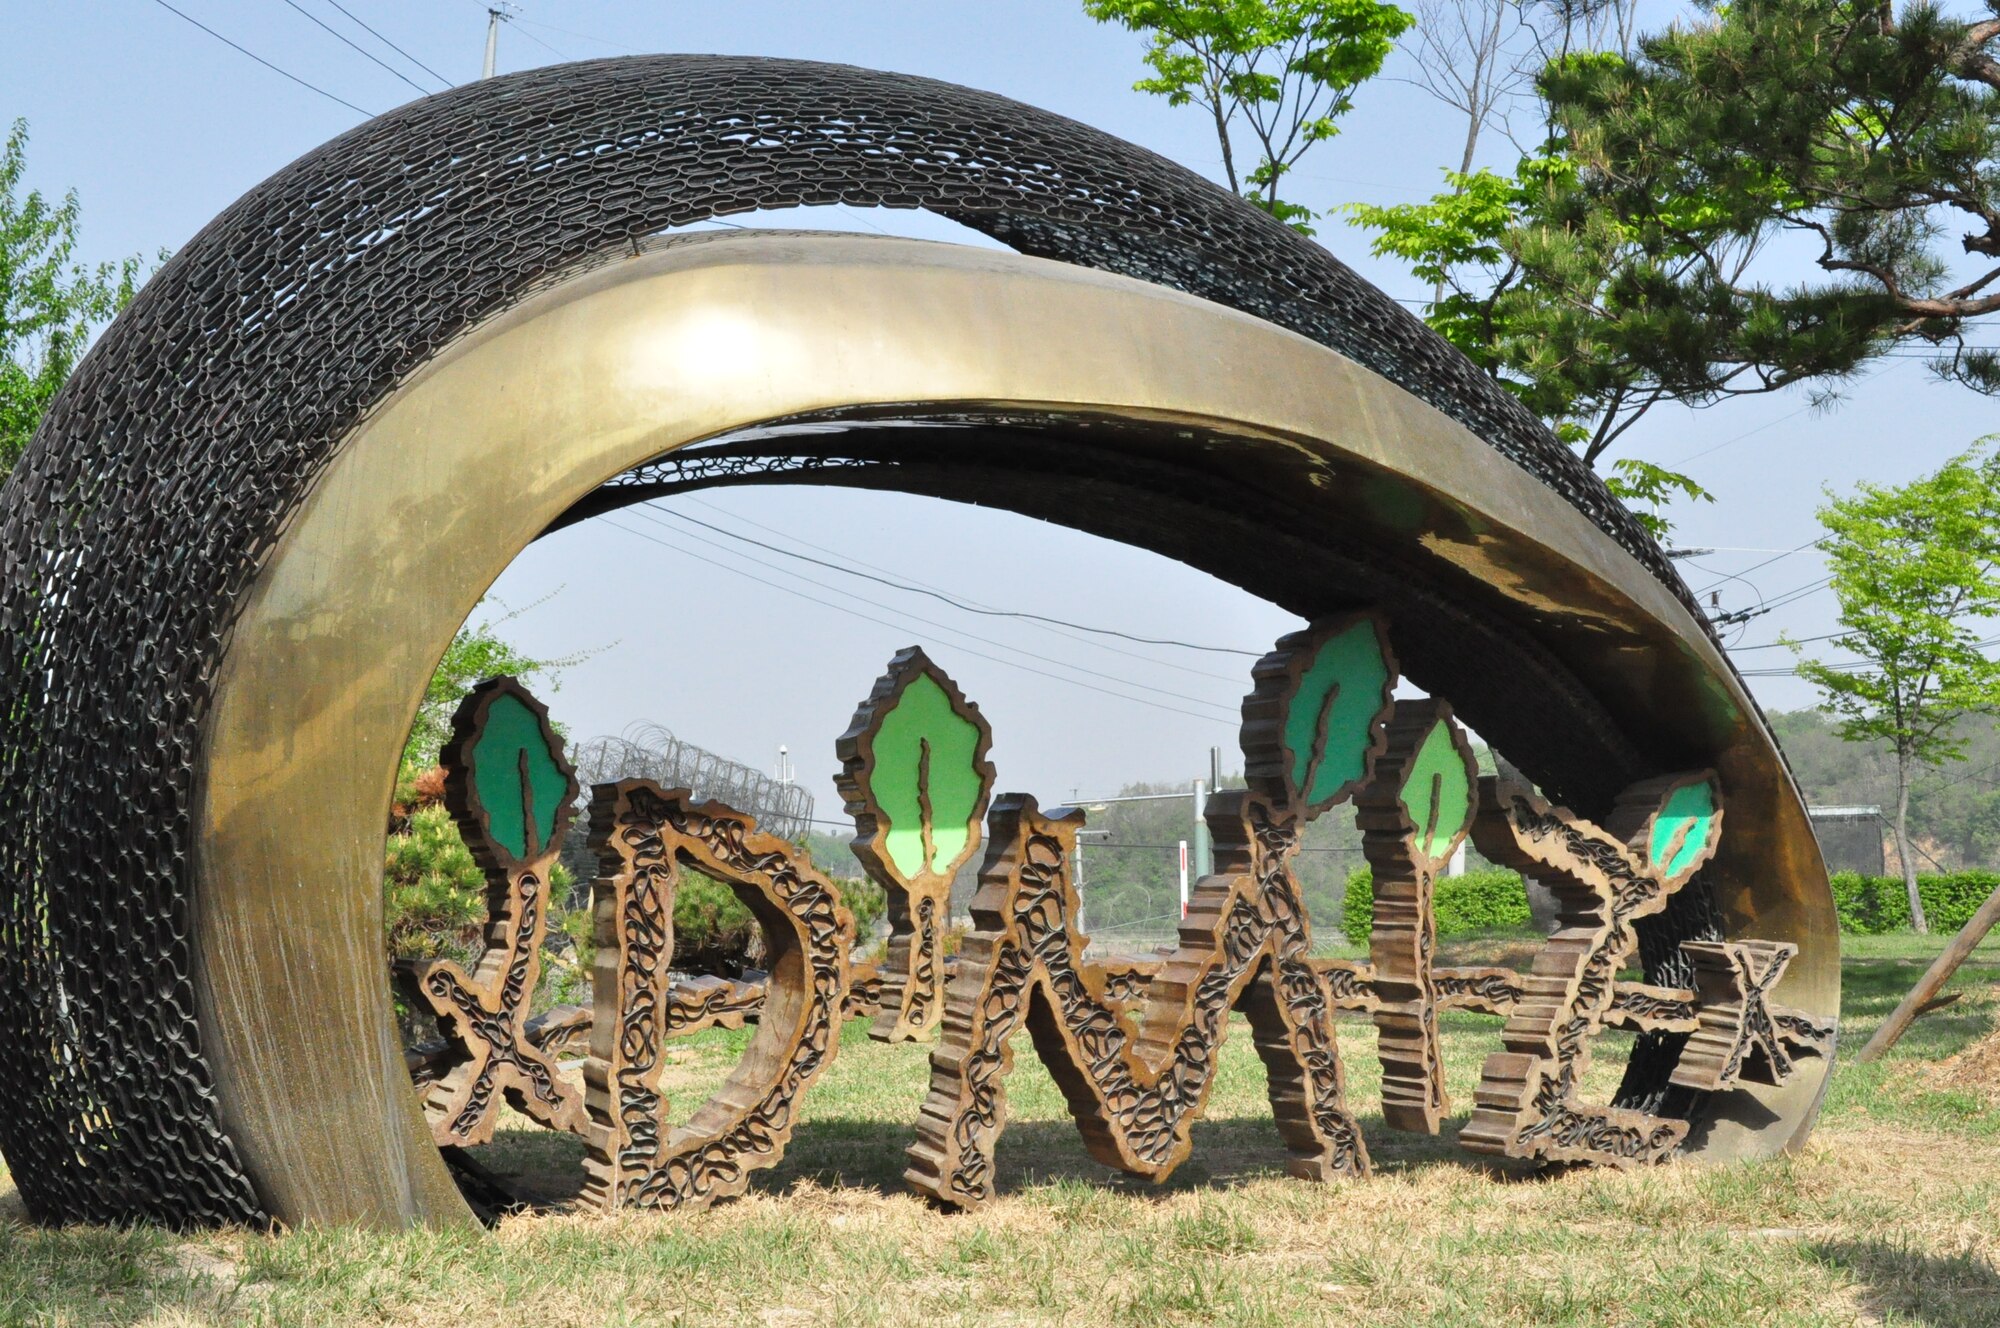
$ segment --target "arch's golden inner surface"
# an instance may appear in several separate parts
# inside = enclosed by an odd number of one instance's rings
[[[574,502],[625,469],[689,443],[776,419],[864,406],[921,414],[966,408],[1085,414],[1188,427],[1240,439],[1247,459],[1283,453],[1319,479],[1284,493],[1285,510],[1418,543],[1441,570],[1464,569],[1499,610],[1545,640],[1621,718],[1672,709],[1688,745],[1708,752],[1732,794],[1733,839],[1712,868],[1732,929],[1800,944],[1785,1000],[1830,1015],[1839,998],[1834,916],[1803,807],[1741,687],[1682,604],[1584,516],[1440,413],[1329,350],[1248,316],[1158,287],[1055,263],[956,247],[852,237],[747,235],[664,248],[550,290],[466,338],[397,392],[347,440],[265,567],[223,657],[195,814],[200,1016],[226,1122],[270,1211],[286,1221],[469,1221],[416,1109],[390,1016],[383,965],[380,887],[384,822],[398,755],[428,676],[457,628],[513,557]],[[1788,1085],[1750,1098],[1789,1129],[1717,1120],[1704,1148],[1725,1155],[1781,1145],[1811,1124],[1826,1068],[1814,1063]],[[1410,530],[1370,516],[1380,504],[1330,479],[1336,468],[1374,473],[1455,519]]]

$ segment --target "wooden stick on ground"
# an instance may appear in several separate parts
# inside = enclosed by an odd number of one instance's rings
[[[2000,889],[1996,889],[1930,967],[1864,1047],[1857,1058],[1860,1063],[1872,1062],[1890,1050],[1973,950],[2000,919]]]

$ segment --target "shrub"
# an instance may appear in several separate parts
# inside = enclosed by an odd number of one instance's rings
[[[412,812],[400,833],[390,835],[386,848],[383,888],[388,952],[395,957],[466,959],[478,945],[486,914],[484,877],[462,840],[450,816],[441,805],[429,805]]]
[[[1857,934],[1880,934],[1910,928],[1911,918],[1904,882],[1901,877],[1867,876],[1849,872],[1833,874],[1830,882],[1842,932]],[[1976,869],[1952,873],[1918,875],[1918,890],[1933,930],[1943,932],[1958,931],[2000,884],[2000,874]]]
[[[841,898],[854,918],[857,949],[865,948],[872,939],[886,912],[886,893],[883,888],[865,877],[852,878],[831,878]]]
[[[1434,895],[1434,907],[1439,937],[1461,936],[1490,931],[1527,929],[1532,923],[1525,888],[1519,875],[1511,870],[1490,868],[1437,879]],[[1372,925],[1372,871],[1364,865],[1349,874],[1343,908],[1343,930],[1352,944],[1366,946]]]
[[[763,940],[759,923],[730,886],[684,864],[675,906],[675,943],[673,967],[685,971],[735,975],[745,968],[760,966],[763,954]],[[868,943],[887,908],[883,889],[865,878],[845,879],[829,878],[856,922],[857,949]]]
[[[1435,904],[1440,937],[1501,928],[1520,928],[1530,925],[1525,893],[1515,872],[1493,869],[1438,880]],[[1904,884],[1900,877],[1835,873],[1830,882],[1841,930],[1850,934],[1881,934],[1909,929],[1911,920]],[[2000,884],[2000,873],[1979,870],[1919,875],[1918,888],[1934,931],[1957,932]],[[1355,945],[1366,945],[1372,921],[1372,876],[1367,866],[1350,874],[1343,906],[1342,930]]]

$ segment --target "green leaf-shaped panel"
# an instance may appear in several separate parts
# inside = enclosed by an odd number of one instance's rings
[[[1705,781],[1679,787],[1671,792],[1654,820],[1648,847],[1649,862],[1668,880],[1688,870],[1710,846],[1714,834],[1718,807],[1715,787]]]
[[[1283,737],[1290,783],[1300,804],[1313,807],[1335,800],[1344,786],[1362,779],[1391,671],[1372,620],[1360,620],[1325,640],[1305,666],[1284,714]]]
[[[908,879],[949,867],[966,848],[986,789],[979,754],[980,727],[957,712],[945,690],[930,675],[920,673],[907,684],[893,708],[884,716],[874,740],[869,785],[885,824],[882,838],[889,860]]]
[[[538,853],[551,843],[570,786],[568,773],[560,761],[555,738],[538,714],[517,696],[505,690],[494,697],[486,709],[482,729],[471,750],[468,774],[495,844],[520,861],[530,857],[529,831],[534,835],[533,851]]]
[[[1443,856],[1470,824],[1473,815],[1476,768],[1469,768],[1465,754],[1454,739],[1449,722],[1442,720],[1432,727],[1413,757],[1399,797],[1416,830],[1415,848],[1433,859]]]

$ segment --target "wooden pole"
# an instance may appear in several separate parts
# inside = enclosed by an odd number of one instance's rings
[[[2000,888],[1996,890],[1981,906],[1859,1053],[1857,1060],[1862,1063],[1873,1062],[1892,1048],[1922,1010],[1953,975],[1957,969],[2000,919]]]

